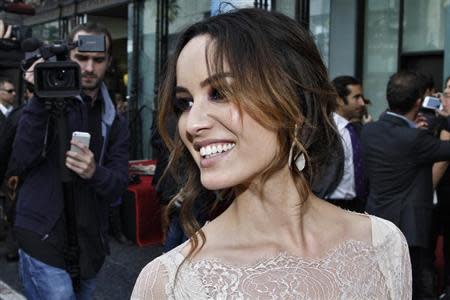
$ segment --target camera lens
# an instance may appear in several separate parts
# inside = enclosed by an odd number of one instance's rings
[[[72,87],[74,86],[74,77],[73,70],[61,69],[52,69],[54,70],[50,70],[44,75],[47,75],[45,80],[46,82],[47,87],[51,89],[58,89]]]
[[[35,92],[37,96],[45,98],[73,97],[79,95],[81,90],[80,81],[80,73],[78,64],[74,62],[62,61],[56,62],[47,62],[36,65],[34,72],[35,82]]]

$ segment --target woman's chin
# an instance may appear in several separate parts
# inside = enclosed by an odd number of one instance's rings
[[[233,184],[222,179],[210,179],[212,178],[204,179],[202,177],[201,182],[202,186],[208,190],[217,190],[226,189],[234,186]]]

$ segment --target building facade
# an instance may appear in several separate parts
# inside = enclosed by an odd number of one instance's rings
[[[420,70],[432,76],[438,89],[442,89],[443,79],[450,75],[450,39],[444,38],[450,34],[449,0],[261,0],[227,0],[235,7],[257,7],[281,12],[301,22],[310,29],[329,71],[330,80],[339,75],[352,75],[363,80],[365,96],[373,102],[369,110],[375,119],[388,107],[385,98],[386,85],[390,75],[402,69]],[[87,21],[100,21],[112,31],[114,64],[107,81],[113,93],[120,93],[127,96],[130,109],[129,118],[133,144],[131,156],[136,159],[153,157],[150,143],[152,122],[157,108],[157,94],[160,76],[167,58],[170,54],[178,33],[189,24],[207,17],[231,9],[229,5],[218,0],[46,0],[36,6],[36,15],[22,19],[24,24],[32,27],[33,36],[49,41],[64,38],[75,25]]]

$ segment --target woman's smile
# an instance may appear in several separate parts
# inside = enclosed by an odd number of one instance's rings
[[[228,155],[233,149],[236,145],[233,143],[217,143],[215,144],[211,144],[200,148],[200,156],[201,154],[200,162],[200,167],[205,168],[211,167],[218,162]]]

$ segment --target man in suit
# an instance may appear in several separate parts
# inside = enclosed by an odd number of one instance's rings
[[[313,188],[317,195],[324,198],[331,203],[346,209],[363,213],[367,189],[366,188],[363,172],[361,153],[359,132],[351,121],[356,120],[361,120],[363,116],[365,104],[363,94],[363,90],[361,82],[352,76],[340,76],[335,78],[332,82],[337,93],[337,109],[333,114],[333,118],[341,138],[341,143],[337,152],[342,159],[333,159],[323,173],[320,180]],[[326,174],[335,174],[336,171],[338,176],[330,177]]]
[[[9,113],[12,111],[14,103],[15,103],[16,93],[14,85],[12,81],[6,78],[0,78],[0,129],[2,128]]]
[[[427,285],[425,273],[428,267],[430,253],[428,249],[430,245],[433,201],[433,192],[432,169],[435,162],[450,160],[450,145],[448,132],[444,131],[441,135],[441,140],[433,135],[429,130],[423,130],[416,128],[415,121],[423,100],[426,88],[420,74],[413,72],[400,72],[391,76],[387,86],[387,98],[389,110],[380,117],[379,121],[368,124],[363,128],[362,135],[363,160],[366,174],[369,181],[369,193],[366,208],[368,213],[387,219],[397,225],[406,237],[410,251],[413,276],[413,299],[422,299],[433,296],[432,286]]]
[[[6,214],[3,221],[6,222],[5,226],[7,229],[6,244],[7,252],[5,256],[8,262],[18,261],[18,248],[12,230],[12,224],[14,223],[15,209],[15,199],[16,189],[19,183],[18,170],[16,170],[14,161],[10,161],[12,151],[12,147],[17,128],[24,105],[25,104],[12,110],[8,115],[4,123],[3,128],[0,128],[0,172],[1,192],[3,192],[5,197],[3,203],[3,210]],[[17,158],[20,159],[20,154]]]
[[[3,133],[3,128],[5,127],[7,118],[10,113],[13,109],[13,103],[14,105],[16,95],[14,85],[10,79],[6,78],[0,78],[0,142],[5,142],[5,137]],[[5,193],[2,188],[3,182],[3,174],[0,177],[0,239],[2,239],[5,234],[4,218],[3,212],[5,208],[6,204],[6,197]],[[1,153],[0,158],[0,166],[3,170],[3,162],[8,163],[3,159],[3,155]],[[1,149],[3,153],[3,146]]]

